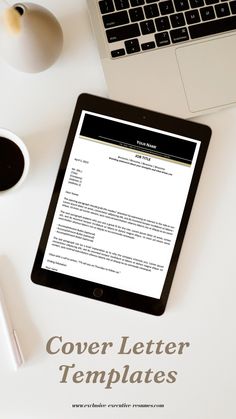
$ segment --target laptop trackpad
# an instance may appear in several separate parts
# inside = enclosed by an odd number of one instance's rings
[[[203,41],[190,46],[176,48],[176,54],[187,99],[190,110],[194,112],[236,102],[236,84],[235,80],[236,74],[236,35],[231,35],[208,41]]]

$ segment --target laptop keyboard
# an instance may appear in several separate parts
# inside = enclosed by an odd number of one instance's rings
[[[130,54],[138,53],[157,48],[167,47],[171,45],[225,32],[236,29],[236,0],[156,0],[102,0],[98,2],[108,43],[110,48],[111,57],[116,58]]]

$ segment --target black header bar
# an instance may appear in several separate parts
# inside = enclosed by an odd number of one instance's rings
[[[196,146],[195,142],[177,138],[168,134],[164,134],[147,130],[144,128],[136,127],[131,125],[92,115],[86,113],[80,133],[83,136],[91,138],[119,146],[129,148],[141,153],[144,152],[160,157],[191,165]]]

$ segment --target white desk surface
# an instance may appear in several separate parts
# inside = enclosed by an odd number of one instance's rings
[[[65,48],[58,62],[46,72],[36,75],[21,74],[0,61],[0,126],[10,129],[24,140],[30,152],[31,162],[30,172],[24,184],[17,191],[0,196],[0,283],[6,297],[15,327],[18,332],[26,360],[25,364],[17,373],[13,371],[3,335],[0,332],[0,419],[37,419],[108,418],[111,414],[115,417],[177,419],[235,419],[235,323],[236,267],[235,261],[236,207],[236,107],[196,119],[211,126],[213,135],[191,216],[165,314],[161,317],[155,317],[35,285],[30,281],[30,273],[34,259],[77,96],[82,92],[106,96],[107,92],[96,46],[92,35],[85,0],[43,0],[37,2],[53,11],[61,22],[65,38]],[[129,336],[132,342],[154,340],[177,341],[189,341],[191,346],[184,356],[131,355],[122,357],[115,354],[90,356],[49,356],[45,349],[46,341],[53,335],[62,335],[65,341],[112,341],[118,346],[121,336]],[[74,362],[79,370],[120,368],[129,363],[133,369],[178,370],[178,378],[175,384],[117,384],[110,390],[105,390],[103,384],[60,384],[59,365]],[[135,409],[131,410],[73,409],[71,404],[88,402],[165,403],[165,409]]]

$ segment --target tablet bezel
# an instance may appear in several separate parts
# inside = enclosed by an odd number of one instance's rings
[[[155,315],[160,315],[164,312],[169,294],[179,256],[188,222],[201,173],[209,143],[211,135],[211,130],[208,126],[125,104],[118,102],[84,93],[79,96],[76,105],[65,147],[56,180],[40,241],[31,276],[32,281],[37,284],[109,303]],[[87,111],[120,119],[126,121],[180,135],[191,139],[195,139],[201,142],[200,148],[188,194],[184,210],[169,267],[160,299],[154,298],[107,286],[79,278],[47,270],[42,268],[42,264],[45,250],[66,169],[71,150],[82,111]]]

